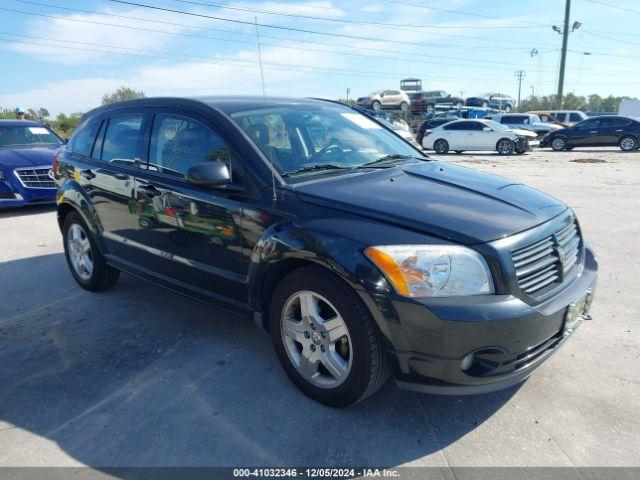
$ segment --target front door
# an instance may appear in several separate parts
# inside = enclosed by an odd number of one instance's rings
[[[572,127],[572,133],[568,140],[571,147],[596,146],[602,145],[604,141],[601,126],[601,120],[596,118],[592,118],[579,123]]]
[[[241,230],[242,202],[237,191],[225,187],[209,188],[188,184],[185,179],[188,168],[194,164],[217,160],[225,161],[233,178],[237,179],[241,161],[233,152],[229,144],[208,119],[191,110],[158,108],[153,110],[146,172],[135,181],[135,203],[131,211],[141,228],[141,245],[150,261],[149,267],[152,271],[223,301],[246,303],[247,294],[245,281],[248,269],[248,259],[243,255]]]

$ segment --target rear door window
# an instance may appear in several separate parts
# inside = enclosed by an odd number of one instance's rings
[[[576,113],[571,113],[569,117],[569,121],[572,122],[578,122],[583,120],[582,116]]]
[[[132,114],[126,114],[110,118],[107,125],[102,146],[101,159],[104,161],[125,166],[132,166],[139,163],[138,149],[140,142],[141,129],[144,116],[143,113],[134,113]]]

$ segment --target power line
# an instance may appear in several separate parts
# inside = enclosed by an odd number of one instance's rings
[[[617,5],[614,5],[596,0],[585,0],[591,3],[599,5],[608,7],[614,9],[640,14],[640,10],[631,9],[626,7],[622,7]]]
[[[463,15],[481,18],[497,20],[504,20],[504,18],[469,12],[457,10],[441,8],[423,5],[421,4],[409,3],[405,1],[391,0],[380,0],[387,3],[397,4],[404,6],[409,6],[441,12]],[[522,23],[548,28],[548,24],[526,21],[521,21],[515,20]]]
[[[412,32],[416,32],[413,30],[408,30],[405,28],[394,28],[397,27],[425,28],[440,29],[468,29],[468,26],[429,25],[413,24],[403,24],[380,22],[365,21],[350,19],[340,19],[283,12],[277,12],[250,7],[239,6],[207,1],[183,0],[172,0],[175,2],[194,5],[205,6],[209,6],[223,9],[280,16],[298,18],[337,23],[378,26],[383,26],[389,28]],[[497,28],[518,29],[523,28],[527,29],[534,28],[543,28],[543,26],[487,26],[481,28]]]
[[[217,28],[195,26],[179,23],[152,19],[148,19],[104,12],[100,12],[70,7],[65,7],[27,0],[12,0],[12,1],[31,5],[49,7],[74,12],[137,20],[203,30],[207,30],[225,32],[240,35],[253,37],[252,34]],[[478,50],[516,50],[523,51],[526,49],[517,47],[493,46],[463,45],[428,42],[417,43],[418,46],[432,46],[444,48]],[[315,43],[323,45],[334,45],[334,44],[295,39],[262,34],[261,36],[265,38],[272,38],[295,42],[310,43]],[[488,41],[503,42],[502,40],[481,37],[459,36],[460,38],[471,39],[479,39]],[[383,51],[378,49],[373,49],[348,45],[338,45],[353,49],[377,51]],[[19,13],[43,16],[45,14],[8,9],[3,10]],[[389,41],[382,39],[375,39],[375,41],[383,42],[402,43]],[[390,53],[396,53],[407,54],[407,52],[402,52],[383,50]],[[346,35],[341,35],[348,38],[359,38]],[[63,17],[51,17],[54,18],[65,18]]]
[[[259,23],[260,27],[303,33],[320,35],[334,37],[389,43],[418,46],[431,46],[435,45],[422,42],[415,42],[403,40],[394,40],[372,37],[352,35],[330,32],[324,32],[306,29]],[[134,6],[183,15],[211,19],[245,25],[253,25],[253,22],[210,15],[200,13],[190,12],[163,7],[149,5],[123,0],[106,0],[110,2]],[[504,49],[506,47],[491,47]]]

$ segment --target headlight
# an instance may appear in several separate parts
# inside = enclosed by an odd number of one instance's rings
[[[400,295],[418,298],[490,294],[494,292],[492,277],[485,260],[476,251],[459,246],[417,245],[403,245],[401,246],[380,246],[370,247],[365,250],[366,255],[376,264]]]

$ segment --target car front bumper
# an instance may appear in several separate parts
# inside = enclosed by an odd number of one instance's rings
[[[0,209],[30,205],[54,204],[56,196],[56,188],[26,188],[18,182],[19,181],[8,176],[0,181]]]
[[[513,295],[498,295],[433,299],[419,301],[397,298],[391,300],[383,314],[387,318],[383,332],[389,343],[389,359],[396,381],[400,387],[426,393],[445,394],[475,394],[504,389],[523,381],[566,341],[575,327],[570,330],[564,329],[569,306],[588,293],[589,301],[580,322],[586,317],[595,291],[597,275],[597,262],[591,249],[586,246],[584,269],[580,275],[550,298],[534,306]],[[463,369],[462,361],[469,356],[473,359],[470,367]]]

